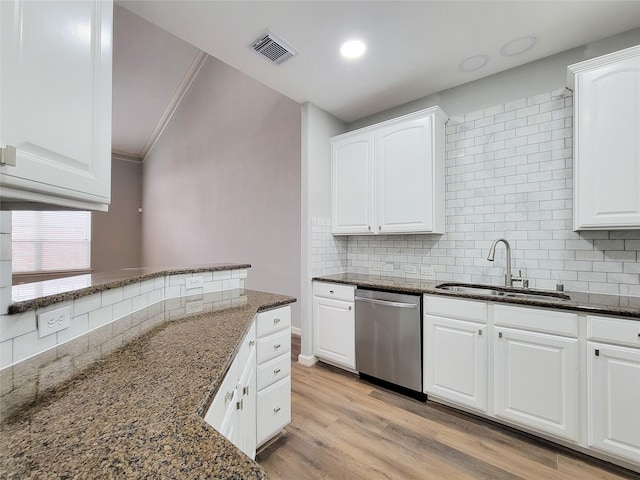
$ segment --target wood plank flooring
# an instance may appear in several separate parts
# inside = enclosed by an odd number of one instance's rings
[[[309,368],[295,364],[300,348],[300,337],[292,338],[292,421],[281,438],[259,454],[257,459],[273,480],[335,479],[340,480],[484,479],[509,480],[515,479],[586,480],[640,479],[640,475],[549,444],[505,428],[430,402],[424,404],[359,380],[356,376],[326,365],[319,365]]]

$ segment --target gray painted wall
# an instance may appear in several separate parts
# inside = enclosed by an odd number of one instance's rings
[[[161,137],[144,162],[143,187],[143,264],[147,266],[197,264],[215,262],[247,262],[252,264],[246,283],[247,288],[300,296],[301,106],[297,103],[214,58],[209,57]],[[299,303],[294,305],[293,326],[300,326]]]
[[[141,207],[142,197],[141,191],[142,183],[142,164],[138,162],[127,161],[114,158],[112,162],[112,201],[108,212],[92,212],[91,268],[97,272],[108,271],[141,266],[141,214],[137,211]]]
[[[640,29],[636,29],[573,49],[503,72],[499,73],[410,102],[348,124],[349,131],[436,105],[440,106],[451,116],[461,115],[543,92],[551,91],[566,86],[566,69],[568,65],[640,44]]]

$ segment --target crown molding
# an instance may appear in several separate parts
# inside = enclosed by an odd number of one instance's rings
[[[208,56],[204,51],[200,50],[196,56],[162,115],[152,133],[140,152],[140,156],[143,162],[153,148],[171,119],[205,62]]]
[[[142,163],[143,159],[140,155],[116,150],[112,150],[111,156],[112,160],[116,160],[129,162],[136,163]]]

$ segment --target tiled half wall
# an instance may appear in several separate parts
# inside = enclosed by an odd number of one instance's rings
[[[243,294],[247,269],[174,275],[147,280],[93,294],[74,300],[19,314],[1,316],[2,326],[2,348],[11,351],[13,356],[9,364],[3,364],[0,373],[0,417],[68,379],[144,333],[165,322],[204,312],[210,312],[246,304],[246,298]],[[39,312],[68,305],[72,312],[71,327],[43,338],[38,338],[36,319]],[[186,289],[186,279],[191,276],[204,276],[204,287]]]
[[[504,236],[511,244],[515,275],[520,268],[532,287],[552,289],[561,281],[566,290],[640,296],[640,231],[612,231],[572,232],[573,171],[572,166],[572,94],[564,89],[525,98],[451,118],[446,129],[446,233],[442,235],[413,235],[357,236],[326,238],[330,228],[330,219],[313,218],[313,275],[319,275],[343,271],[426,279],[438,281],[482,282],[499,284],[503,281],[505,258],[503,245],[499,245],[494,263],[486,259],[492,240]],[[433,266],[433,275],[421,274],[421,266]],[[341,260],[346,253],[344,268]]]

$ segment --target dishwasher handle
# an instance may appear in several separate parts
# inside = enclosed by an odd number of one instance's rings
[[[355,301],[363,302],[382,305],[393,307],[402,308],[418,308],[418,304],[412,303],[395,302],[364,297],[355,296]]]

